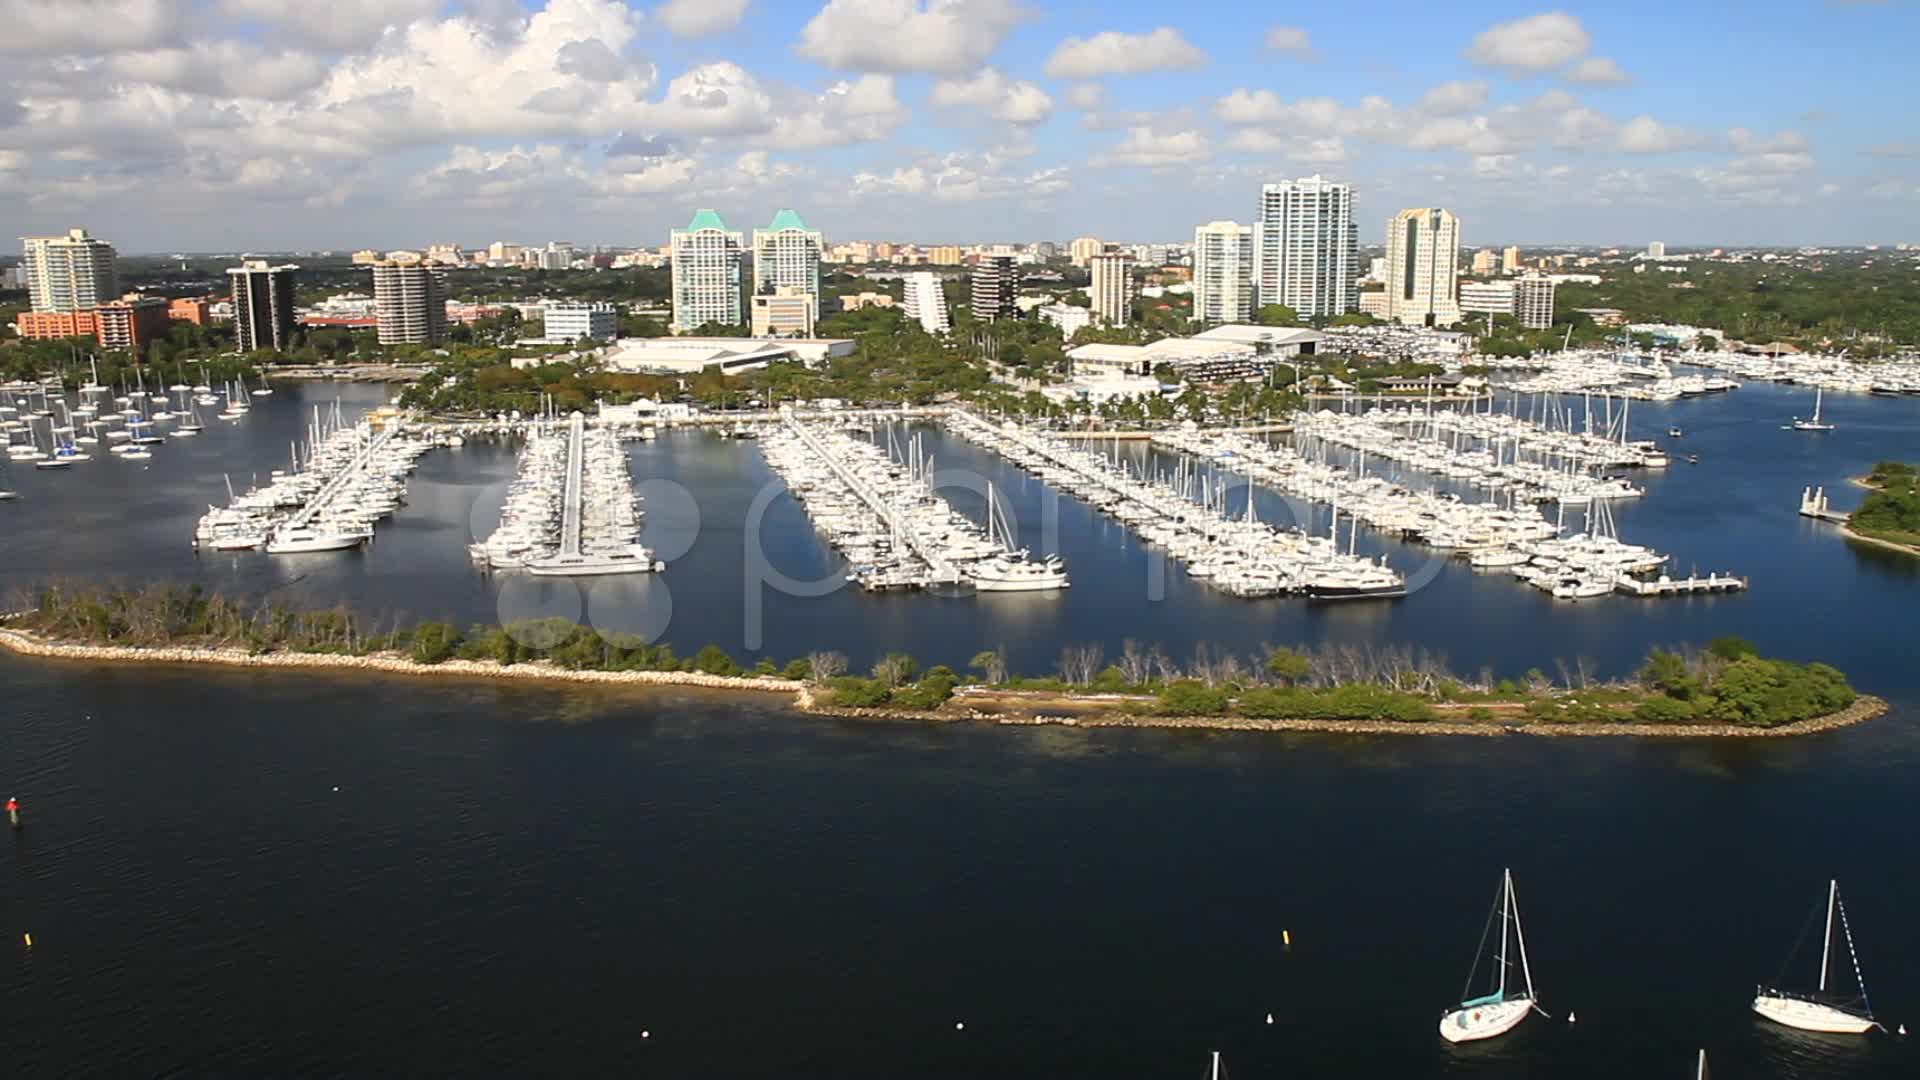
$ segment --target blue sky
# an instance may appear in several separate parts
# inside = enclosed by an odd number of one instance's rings
[[[1026,0],[340,0],[308,8],[273,0],[0,0],[0,228],[34,234],[82,223],[130,250],[411,246],[440,241],[658,243],[697,206],[712,206],[743,230],[790,205],[835,239],[1018,242],[1091,233],[1120,240],[1182,240],[1201,221],[1248,217],[1261,181],[1318,172],[1352,182],[1366,241],[1401,206],[1444,205],[1462,215],[1465,243],[1920,243],[1920,130],[1910,49],[1920,38],[1920,4],[1906,2],[1515,4],[1048,3]]]

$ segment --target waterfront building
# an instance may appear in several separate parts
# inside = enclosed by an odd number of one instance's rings
[[[1515,314],[1523,326],[1533,329],[1545,329],[1553,326],[1554,314],[1554,297],[1556,285],[1553,277],[1538,273],[1529,273],[1516,280],[1515,287]]]
[[[379,343],[383,345],[410,344],[436,344],[445,340],[447,329],[447,280],[444,271],[437,264],[383,260],[372,264],[374,304]]]
[[[773,285],[754,293],[750,301],[750,332],[753,337],[811,337],[814,331],[816,298],[800,285]]]
[[[618,334],[618,314],[615,305],[605,302],[561,302],[547,305],[544,312],[544,336],[547,341],[572,343],[585,339],[597,342],[614,340]]]
[[[119,294],[116,251],[111,244],[90,236],[84,228],[73,228],[61,237],[23,237],[23,269],[31,311],[69,313],[94,309]]]
[[[1459,286],[1459,307],[1464,314],[1514,315],[1515,293],[1515,282],[1510,279],[1501,280],[1461,282]]]
[[[1011,255],[985,255],[980,258],[971,277],[970,304],[973,317],[984,322],[1019,316],[1019,310],[1016,302],[1019,289],[1019,275]]]
[[[1035,309],[1035,313],[1042,321],[1059,328],[1064,338],[1069,340],[1081,329],[1092,324],[1094,316],[1090,309],[1068,304],[1050,304]]]
[[[94,312],[97,340],[103,348],[141,352],[152,341],[166,336],[171,327],[167,301],[162,298],[129,294],[123,297],[98,306]]]
[[[1520,249],[1516,246],[1509,246],[1502,252],[1502,272],[1509,275],[1518,273],[1522,270],[1521,262]]]
[[[82,311],[64,312],[44,312],[22,311],[15,316],[15,332],[21,338],[27,340],[48,340],[72,337],[96,337],[97,325],[93,308]]]
[[[767,228],[755,230],[753,237],[755,295],[772,294],[781,289],[795,290],[779,294],[780,302],[768,306],[780,308],[783,314],[791,308],[791,296],[805,297],[810,307],[803,334],[810,335],[819,314],[821,287],[820,266],[824,250],[823,235],[818,231],[808,229],[797,213],[790,209],[782,209],[775,215]]]
[[[1132,282],[1133,259],[1114,245],[1109,245],[1106,251],[1093,257],[1089,264],[1091,272],[1090,298],[1093,317],[1107,325],[1124,325],[1131,321],[1133,293]]]
[[[238,267],[228,268],[237,351],[246,352],[263,349],[279,351],[291,346],[295,325],[294,306],[296,265],[271,266],[262,260],[246,260]]]
[[[1088,267],[1092,258],[1104,252],[1106,245],[1098,237],[1085,236],[1074,239],[1069,246],[1069,255],[1072,265],[1080,267]]]
[[[689,332],[709,323],[736,325],[743,323],[741,291],[742,277],[742,234],[728,230],[719,215],[711,209],[697,210],[687,227],[671,231],[673,327],[680,332]]]
[[[1408,325],[1448,327],[1461,319],[1456,297],[1458,257],[1458,218],[1442,208],[1403,209],[1389,221],[1387,240],[1387,318]]]
[[[1352,188],[1348,185],[1316,176],[1263,185],[1255,230],[1255,307],[1278,304],[1290,307],[1302,317],[1337,316],[1357,309],[1357,234],[1352,215]]]
[[[1252,227],[1229,221],[1215,221],[1195,228],[1193,244],[1193,321],[1209,324],[1249,322],[1254,316],[1254,231]]]
[[[903,277],[903,308],[907,317],[918,321],[924,331],[933,335],[943,334],[949,331],[951,323],[943,285],[939,276],[931,272],[921,271],[907,274]]]

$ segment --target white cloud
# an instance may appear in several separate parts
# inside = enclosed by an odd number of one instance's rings
[[[182,40],[187,29],[173,6],[163,0],[0,0],[0,53],[97,55],[125,49],[149,48]]]
[[[1066,79],[1090,79],[1108,75],[1135,74],[1159,70],[1197,69],[1207,63],[1205,54],[1185,40],[1176,30],[1164,26],[1144,35],[1107,31],[1086,39],[1070,38],[1059,43],[1043,69],[1049,76]]]
[[[1020,125],[1037,124],[1047,119],[1053,108],[1052,98],[1032,82],[1010,80],[994,68],[985,68],[968,80],[941,80],[931,89],[930,100],[937,106],[977,110],[996,119]]]
[[[782,149],[802,150],[881,140],[892,134],[907,118],[907,110],[896,98],[892,76],[864,75],[853,80],[836,83],[791,113],[779,117],[764,141]]]
[[[1104,87],[1096,83],[1083,83],[1073,86],[1067,93],[1067,99],[1070,105],[1078,109],[1087,110],[1098,108],[1105,100]]]
[[[1589,57],[1580,61],[1568,70],[1565,77],[1571,82],[1594,85],[1621,85],[1631,81],[1631,77],[1610,58],[1598,57]]]
[[[1641,115],[1630,120],[1620,127],[1616,144],[1618,149],[1631,153],[1663,153],[1687,148],[1697,143],[1697,137],[1685,130],[1662,125],[1649,116]]]
[[[804,27],[795,52],[831,67],[876,72],[923,72],[956,75],[979,68],[1024,13],[1012,0],[830,0]]]
[[[715,34],[732,28],[742,21],[750,0],[668,0],[654,10],[654,18],[670,32],[678,37],[693,38]]]
[[[1480,107],[1486,100],[1488,87],[1483,81],[1456,81],[1433,87],[1422,96],[1420,106],[1423,110],[1437,114],[1446,115],[1469,111]]]
[[[1557,68],[1584,55],[1590,46],[1589,36],[1576,17],[1562,12],[1551,12],[1498,24],[1476,36],[1466,55],[1473,62],[1483,66],[1503,69],[1516,74],[1531,74]]]
[[[1095,159],[1094,164],[1100,166],[1125,166],[1158,167],[1198,164],[1208,159],[1209,145],[1206,135],[1197,128],[1162,132],[1148,125],[1129,128],[1126,136],[1116,148]]]
[[[122,79],[204,95],[271,100],[281,100],[315,87],[325,75],[325,67],[315,56],[293,50],[270,54],[252,42],[224,40],[198,43],[188,48],[166,48],[121,52],[107,58],[106,69]]]
[[[1736,173],[1755,175],[1781,175],[1802,172],[1812,169],[1815,164],[1814,158],[1806,152],[1794,151],[1769,151],[1737,158],[1729,164],[1729,170]]]
[[[941,155],[931,155],[911,165],[898,167],[886,173],[859,172],[852,179],[852,194],[858,198],[889,197],[927,198],[941,202],[958,203],[1017,198],[1040,203],[1069,188],[1071,172],[1063,166],[1017,173],[1006,169],[1011,160],[997,153],[974,154],[957,152]]]
[[[302,3],[285,0],[221,0],[221,9],[229,16],[270,25],[300,43],[332,50],[357,49],[379,39],[389,29],[408,25],[416,20],[430,18],[445,6],[444,0],[326,0],[322,3]]]
[[[1863,148],[1861,153],[1870,156],[1886,158],[1903,158],[1920,157],[1920,143],[1889,142]]]
[[[1293,55],[1302,59],[1317,58],[1317,53],[1312,46],[1307,30],[1298,27],[1276,26],[1269,29],[1265,37],[1266,47],[1270,50]]]
[[[1797,132],[1789,130],[1782,131],[1770,136],[1764,136],[1745,128],[1733,128],[1728,131],[1728,143],[1737,154],[1748,155],[1800,151],[1805,150],[1808,144],[1805,138]]]
[[[1349,156],[1343,140],[1338,137],[1319,137],[1299,135],[1281,135],[1258,129],[1245,129],[1235,132],[1227,144],[1229,149],[1242,152],[1280,155],[1294,162],[1313,165],[1336,164],[1346,162]]]

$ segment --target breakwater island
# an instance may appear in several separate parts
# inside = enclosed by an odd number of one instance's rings
[[[865,675],[849,674],[844,654],[820,650],[779,665],[767,658],[745,666],[713,644],[682,657],[668,644],[610,637],[561,619],[459,629],[432,621],[385,629],[343,608],[301,612],[158,584],[135,590],[61,585],[40,590],[36,605],[0,619],[0,646],[23,655],[75,661],[355,670],[412,676],[528,680],[639,687],[678,686],[791,696],[799,712],[856,719],[1123,728],[1471,736],[1506,735],[1737,737],[1802,735],[1855,724],[1886,712],[1884,700],[1857,693],[1834,667],[1764,658],[1745,640],[1721,637],[1704,648],[1654,649],[1630,679],[1597,680],[1581,664],[1557,666],[1558,680],[1536,667],[1519,678],[1458,677],[1433,657],[1392,650],[1265,648],[1257,658],[1202,650],[1187,664],[1130,641],[1110,664],[1094,645],[1064,649],[1056,676],[1015,677],[997,649],[976,654],[967,677],[942,664],[924,668],[904,653],[884,655]]]

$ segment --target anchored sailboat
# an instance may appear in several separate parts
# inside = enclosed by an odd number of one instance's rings
[[[1758,988],[1751,1008],[1761,1016],[1787,1026],[1809,1031],[1858,1034],[1880,1026],[1873,1017],[1843,906],[1838,898],[1837,881],[1830,881],[1818,989],[1814,994],[1798,994],[1769,987]],[[1837,912],[1859,992],[1856,998],[1841,998],[1830,991],[1835,918]]]
[[[1822,422],[1821,418],[1823,401],[1823,387],[1816,387],[1816,405],[1812,417],[1808,419],[1795,418],[1789,426],[1790,430],[1820,432],[1835,430],[1833,424]]]
[[[1503,872],[1500,894],[1494,905],[1463,994],[1471,994],[1474,980],[1491,934],[1493,918],[1500,921],[1500,937],[1496,961],[1493,966],[1494,984],[1490,992],[1477,997],[1467,997],[1442,1017],[1438,1028],[1444,1039],[1455,1043],[1496,1037],[1512,1029],[1537,1008],[1510,869]],[[1517,948],[1520,973],[1524,989],[1515,992],[1509,988],[1510,945]]]

